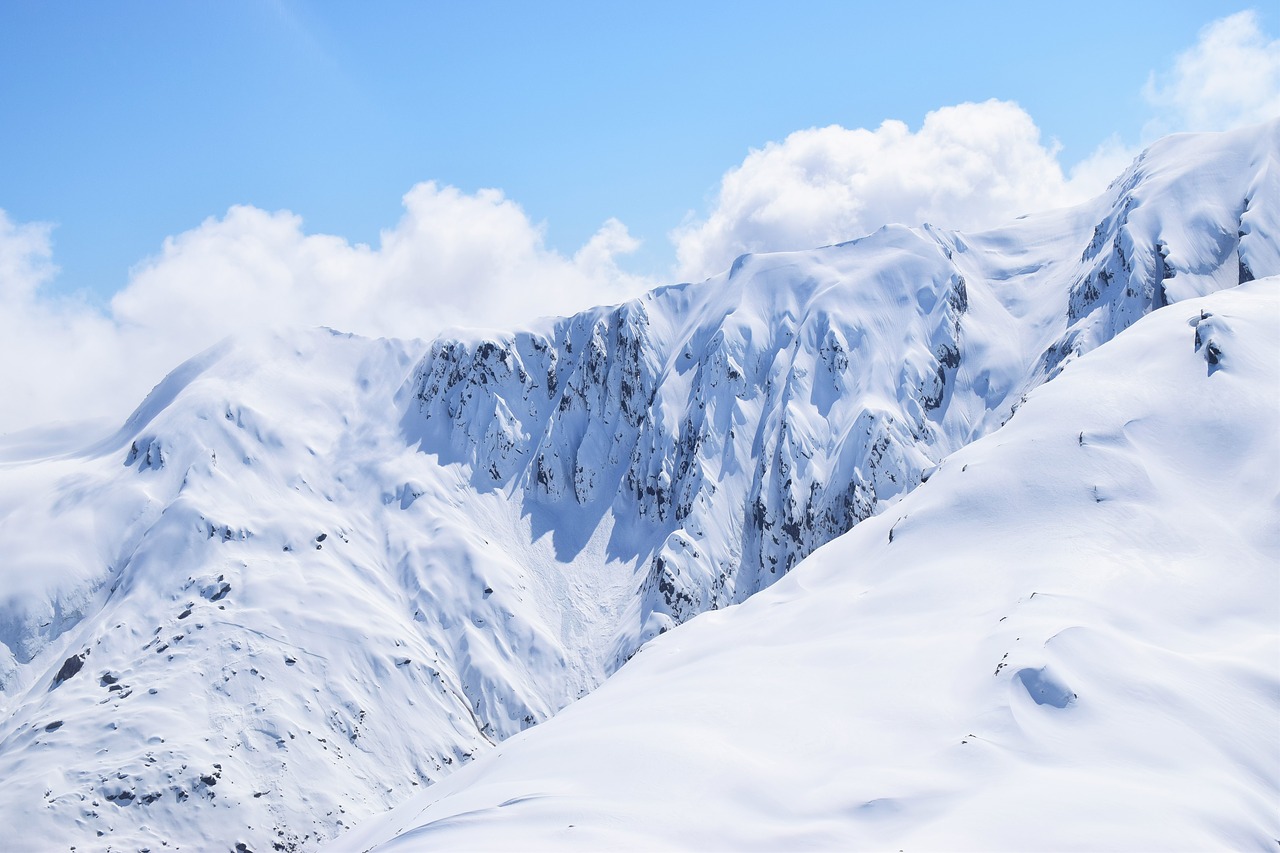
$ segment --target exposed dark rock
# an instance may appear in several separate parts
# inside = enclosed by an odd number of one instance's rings
[[[50,689],[54,689],[78,673],[83,666],[84,661],[89,654],[89,650],[87,649],[80,653],[67,658],[62,665],[56,675]]]
[[[1241,256],[1238,261],[1238,284],[1243,284],[1254,280],[1255,276],[1246,262]]]

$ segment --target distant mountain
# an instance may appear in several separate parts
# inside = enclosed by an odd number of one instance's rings
[[[462,335],[429,343],[362,339],[322,329],[227,341],[174,370],[116,434],[85,448],[0,446],[0,813],[30,848],[308,849],[406,798],[596,687],[652,638],[704,612],[741,602],[778,580],[816,549],[874,516],[878,531],[923,481],[954,467],[957,452],[1008,423],[1027,395],[1110,341],[1139,362],[1093,359],[1124,375],[1145,376],[1174,355],[1119,346],[1144,314],[1188,313],[1180,303],[1224,290],[1262,306],[1274,282],[1239,285],[1280,272],[1280,122],[1232,133],[1168,137],[1148,150],[1096,201],[977,235],[893,226],[849,243],[804,252],[741,257],[725,275],[502,335]],[[1233,365],[1216,321],[1206,321],[1199,364],[1219,350],[1222,370],[1266,402],[1268,375]],[[1015,495],[1022,475],[1010,468],[1001,482]],[[947,619],[924,599],[917,619]],[[853,584],[862,559],[854,550],[846,569]],[[1095,402],[1074,383],[1081,412]],[[800,630],[804,650],[820,639]]]

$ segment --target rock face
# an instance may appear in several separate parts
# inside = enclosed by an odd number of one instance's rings
[[[849,243],[804,252],[740,257],[724,275],[506,334],[460,336],[428,343],[366,340],[325,330],[227,342],[177,368],[117,433],[87,446],[0,457],[0,815],[44,845],[107,838],[118,847],[305,848],[392,804],[594,688],[650,638],[700,613],[742,601],[780,578],[811,552],[912,491],[949,455],[1007,422],[1027,392],[1159,306],[1279,272],[1280,123],[1230,134],[1170,138],[1153,147],[1097,201],[978,235],[893,225]],[[1203,358],[1232,359],[1230,329],[1205,321]]]
[[[414,375],[414,407],[404,423],[426,450],[467,467],[476,490],[500,489],[539,511],[586,519],[612,516],[619,557],[643,556],[641,633],[626,635],[616,651],[621,660],[649,636],[703,611],[737,603],[783,574],[813,549],[874,512],[878,505],[918,484],[922,471],[954,448],[945,425],[961,355],[967,284],[936,241],[896,227],[851,245],[802,256],[742,257],[730,274],[708,284],[668,287],[634,302],[569,318],[542,332],[528,332],[477,342],[437,342]],[[900,275],[899,288],[884,288],[881,279]],[[884,261],[869,269],[865,257]]]

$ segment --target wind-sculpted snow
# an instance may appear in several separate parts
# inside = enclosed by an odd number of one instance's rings
[[[891,508],[811,555],[783,580],[736,609],[704,614],[653,642],[592,695],[341,840],[341,850],[853,849],[1087,850],[1266,849],[1280,836],[1280,747],[1274,728],[1280,709],[1280,560],[1280,429],[1280,277],[1162,309],[1064,369],[1058,379],[1034,392],[1007,427],[952,454],[930,480]]]
[[[662,288],[634,301],[500,334],[460,333],[430,343],[366,340],[321,329],[225,342],[174,370],[117,432],[95,441],[21,436],[0,447],[0,815],[29,849],[311,849],[358,819],[384,810],[595,688],[652,638],[703,613],[742,602],[782,578],[815,550],[915,493],[964,448],[1006,424],[1028,394],[1153,311],[1179,310],[1181,301],[1278,273],[1279,123],[1229,134],[1169,138],[1151,149],[1096,202],[975,235],[893,225],[845,244],[803,252],[743,257],[710,281]],[[1207,372],[1232,373],[1238,322],[1217,313],[1197,320],[1195,356]],[[1026,660],[1009,672],[1046,709],[1065,701],[1058,668]],[[880,530],[885,538],[909,535],[910,522]]]

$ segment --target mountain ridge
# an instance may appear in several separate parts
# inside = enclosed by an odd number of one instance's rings
[[[96,831],[110,844],[307,848],[388,807],[595,688],[650,639],[697,615],[747,600],[817,549],[904,497],[952,454],[1007,422],[1026,394],[1154,309],[1279,272],[1280,122],[1230,134],[1178,137],[1158,143],[1095,202],[975,235],[897,225],[826,249],[739,258],[728,272],[700,284],[671,285],[625,304],[532,323],[515,334],[473,334],[431,343],[362,339],[332,331],[292,332],[221,344],[174,371],[109,440],[37,463],[0,463],[0,539],[10,560],[0,605],[0,778],[10,779],[7,817],[50,841],[82,844]],[[221,825],[215,808],[230,808],[252,831]],[[173,696],[202,699],[194,717]]]

